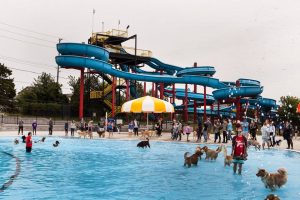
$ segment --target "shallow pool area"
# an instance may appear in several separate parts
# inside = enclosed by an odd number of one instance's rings
[[[84,139],[74,139],[51,137],[47,138],[45,143],[34,143],[32,153],[25,153],[25,145],[21,143],[17,145],[13,144],[14,137],[0,137],[0,188],[16,171],[16,160],[3,152],[9,153],[19,158],[21,166],[20,173],[9,187],[0,193],[0,199],[96,199],[159,199],[164,200],[187,199],[220,199],[224,200],[241,199],[262,199],[270,193],[275,193],[283,199],[300,199],[300,153],[271,149],[273,150],[257,151],[251,148],[248,153],[248,159],[244,165],[242,176],[234,175],[231,168],[223,166],[223,153],[220,153],[217,161],[199,161],[198,166],[187,168],[183,166],[183,155],[186,151],[193,152],[197,144],[162,142],[151,142],[151,149],[140,149],[136,147],[137,141],[128,141],[100,139],[96,140]],[[288,172],[288,182],[284,187],[273,192],[265,188],[260,179],[255,175],[259,167],[275,172],[278,168],[285,167]],[[59,140],[60,144],[57,149],[52,146],[55,140]],[[214,149],[218,146],[208,145]],[[38,137],[33,137],[33,140],[38,140]]]

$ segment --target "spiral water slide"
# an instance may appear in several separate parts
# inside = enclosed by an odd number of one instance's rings
[[[124,71],[116,69],[110,64],[108,63],[109,53],[106,49],[92,45],[77,43],[57,43],[57,49],[60,55],[56,57],[56,63],[63,68],[88,68],[114,76],[125,79],[132,80],[151,82],[170,84],[182,83],[183,84],[193,84],[210,87],[216,89],[213,92],[213,96],[207,94],[207,100],[212,102],[215,100],[226,99],[232,97],[259,97],[263,89],[258,81],[246,79],[240,79],[240,87],[233,87],[231,82],[222,82],[215,78],[210,77],[215,73],[215,68],[210,66],[193,68],[189,67],[180,67],[163,63],[157,59],[153,58],[146,64],[155,69],[162,70],[167,73],[162,74],[148,73],[140,69],[136,69],[138,73],[130,73],[123,69]],[[197,94],[189,92],[187,98],[198,101],[203,101],[204,97],[203,94]],[[256,103],[262,103],[265,105],[274,104],[274,100],[261,98],[256,101]],[[178,90],[176,93],[176,97],[180,99],[185,95],[183,91]],[[204,109],[198,109],[198,113],[202,113]]]

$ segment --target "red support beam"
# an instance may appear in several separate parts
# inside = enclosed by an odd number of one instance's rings
[[[80,75],[80,95],[79,110],[79,119],[81,120],[83,117],[83,113],[84,97],[83,99],[84,95],[84,69],[81,69],[80,72],[81,72]]]
[[[146,82],[144,82],[144,91],[143,95],[146,96]]]
[[[155,93],[155,86],[154,88],[155,84],[156,83],[152,82],[152,97],[154,97]]]
[[[197,102],[198,101],[194,100],[194,123],[198,122],[197,121]],[[197,93],[197,86],[198,85],[194,84],[194,93]],[[197,67],[197,62],[194,62],[194,67]]]
[[[164,83],[160,83],[160,99],[164,99]],[[164,74],[163,73],[163,70],[160,70],[160,75]]]
[[[218,111],[218,117],[220,120],[220,101],[218,99],[218,105],[217,103],[218,108],[217,113]]]
[[[185,84],[185,92],[184,107],[184,121],[187,122],[188,120],[188,86],[189,85]]]
[[[116,116],[115,115],[115,97],[116,83],[116,79],[113,75],[112,86],[112,117]]]
[[[240,97],[236,97],[236,118],[237,120],[241,120],[241,108]],[[236,82],[236,86],[237,88],[240,87],[240,83],[238,79]]]
[[[173,84],[172,87],[172,102],[174,106],[175,104],[175,84]],[[172,121],[175,117],[175,114],[174,116],[175,113],[172,113],[171,115],[171,119]]]
[[[126,80],[126,101],[129,101],[130,100],[129,87],[129,80]]]
[[[204,86],[204,114],[203,119],[205,122],[207,118],[206,111],[206,97],[207,99],[206,90],[206,86]]]

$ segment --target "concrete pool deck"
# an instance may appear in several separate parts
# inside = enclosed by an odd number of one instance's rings
[[[118,133],[114,133],[112,137],[108,138],[108,137],[107,133],[105,137],[100,139],[110,139],[129,140],[141,140],[141,136],[135,137],[137,136],[129,136],[127,132],[120,132],[120,134]],[[53,135],[52,136],[48,136],[48,131],[38,131],[36,136],[44,137],[42,136],[51,137],[65,137],[65,132],[63,131],[53,131]],[[161,137],[154,137],[150,138],[150,141],[165,141],[172,142],[171,138],[171,134],[164,131]],[[213,144],[214,136],[212,133],[210,136],[210,141],[209,139],[207,143],[199,142],[201,143],[197,142],[193,139],[193,137],[192,133],[189,137],[189,143],[202,144]],[[3,136],[22,137],[16,133],[18,132],[16,131],[0,131],[0,139],[2,135]],[[296,138],[294,136],[293,140],[294,146],[294,150],[296,151],[300,151],[300,137]],[[283,140],[282,136],[276,136],[276,140],[277,140],[281,139],[282,141],[280,146],[274,148],[285,149],[287,148],[287,141]],[[98,133],[94,132],[93,133],[93,139],[99,139]],[[182,141],[175,141],[178,142],[186,142],[186,135],[182,135]],[[258,140],[261,144],[261,136],[257,136]],[[75,135],[74,138],[78,138],[79,137],[77,133],[75,131]],[[70,130],[67,137],[71,138],[70,134]],[[24,132],[27,136],[28,131],[24,131]],[[228,145],[231,145],[231,142],[229,140]]]

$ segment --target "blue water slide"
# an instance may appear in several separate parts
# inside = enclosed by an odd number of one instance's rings
[[[225,88],[216,90],[212,92],[215,99],[218,100],[226,99],[234,97],[255,97],[261,94],[263,90],[263,87],[257,86],[240,86],[242,87]]]
[[[177,74],[176,74],[178,77],[186,75],[190,75],[203,76],[213,76],[216,72],[215,68],[211,66],[201,66],[197,67],[193,67],[193,68],[191,67],[183,69],[177,72]]]
[[[148,75],[134,74],[126,72],[121,71],[113,68],[111,64],[107,63],[108,55],[107,50],[97,47],[95,51],[95,46],[91,45],[84,44],[70,43],[61,43],[57,45],[57,49],[61,55],[56,57],[57,64],[63,67],[71,67],[80,68],[84,67],[89,68],[118,77],[131,80],[143,81],[150,82],[154,82],[175,83],[184,83],[202,85],[214,88],[222,88],[226,86],[217,79],[208,77],[188,76],[178,77],[163,75]],[[104,57],[102,61],[98,59],[102,59],[103,55],[107,55],[107,57]],[[88,55],[91,57],[83,57],[82,55],[86,56]],[[74,52],[71,50],[74,49]],[[86,53],[89,52],[89,54]]]

